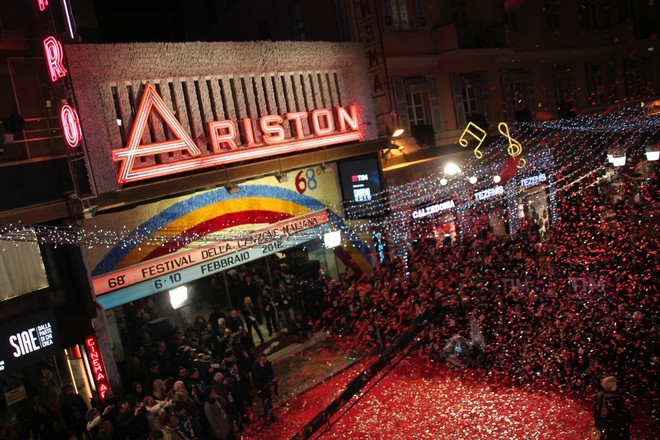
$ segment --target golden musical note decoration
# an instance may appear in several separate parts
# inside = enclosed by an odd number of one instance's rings
[[[468,147],[469,141],[464,138],[466,134],[470,134],[473,137],[479,141],[478,145],[475,147],[474,152],[476,158],[480,159],[484,156],[479,150],[479,148],[485,139],[487,135],[486,131],[481,128],[472,122],[469,122],[459,139],[459,144],[463,147]],[[477,134],[470,130],[471,128],[476,129],[481,135],[481,137]]]
[[[521,144],[510,136],[509,132],[509,128],[507,124],[501,121],[498,125],[498,130],[501,134],[507,138],[509,142],[509,146],[507,148],[507,153],[514,159],[522,154],[522,148]],[[526,161],[524,158],[520,158],[517,168],[522,169],[526,165]]]

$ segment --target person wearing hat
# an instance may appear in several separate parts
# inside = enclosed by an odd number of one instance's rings
[[[206,386],[204,393],[204,414],[205,414],[209,429],[209,439],[216,440],[226,440],[231,430],[231,424],[222,399],[219,395],[215,388],[211,386]]]
[[[617,391],[617,379],[613,376],[607,376],[601,380],[601,386],[603,390],[596,395],[593,406],[594,425],[597,438],[604,440],[630,440],[630,427],[632,420],[630,412],[623,397]],[[598,431],[601,435],[598,437]]]

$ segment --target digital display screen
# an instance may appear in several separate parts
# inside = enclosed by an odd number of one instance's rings
[[[346,217],[350,219],[357,219],[379,217],[386,214],[386,197],[384,193],[378,159],[375,155],[353,158],[338,162],[338,168]]]

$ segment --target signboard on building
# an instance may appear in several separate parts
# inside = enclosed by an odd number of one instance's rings
[[[34,364],[39,360],[52,355],[61,349],[61,345],[58,332],[56,327],[54,314],[50,311],[43,311],[38,313],[22,317],[18,320],[5,323],[0,327],[0,372],[12,370],[27,365]]]

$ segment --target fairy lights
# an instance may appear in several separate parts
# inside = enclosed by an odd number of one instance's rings
[[[640,109],[626,109],[604,115],[595,115],[563,120],[515,124],[516,140],[526,146],[527,166],[507,176],[505,172],[507,161],[511,159],[507,151],[509,139],[498,136],[489,141],[488,155],[481,161],[471,154],[461,159],[458,164],[463,174],[449,175],[439,170],[410,183],[391,187],[384,192],[372,194],[372,201],[344,209],[340,206],[328,205],[328,209],[349,219],[352,210],[374,214],[373,218],[361,221],[346,221],[350,226],[340,231],[347,241],[371,236],[375,230],[387,231],[387,237],[396,249],[405,249],[413,237],[411,231],[428,220],[425,216],[415,218],[411,215],[414,210],[452,199],[455,205],[446,211],[462,221],[471,222],[493,207],[503,203],[508,210],[515,209],[519,200],[537,184],[545,183],[549,206],[550,225],[557,222],[557,203],[560,198],[573,196],[602,175],[607,165],[607,149],[616,144],[627,151],[628,166],[644,159],[645,150],[650,138],[660,132],[660,115],[645,116]],[[177,231],[165,228],[158,231],[73,227],[35,226],[19,224],[0,225],[0,240],[8,242],[30,242],[112,247],[117,246],[201,246],[224,240],[239,240],[245,233],[230,230],[235,224],[224,225],[228,232],[198,231],[194,235],[182,234],[189,226]],[[504,192],[477,201],[477,194],[500,185]],[[386,217],[375,217],[384,201],[389,204],[390,212]],[[464,175],[477,176],[477,184],[471,186]],[[311,231],[309,238],[323,239],[323,232]],[[510,219],[513,232],[519,227],[517,216]],[[500,181],[495,183],[494,177],[499,175]]]

